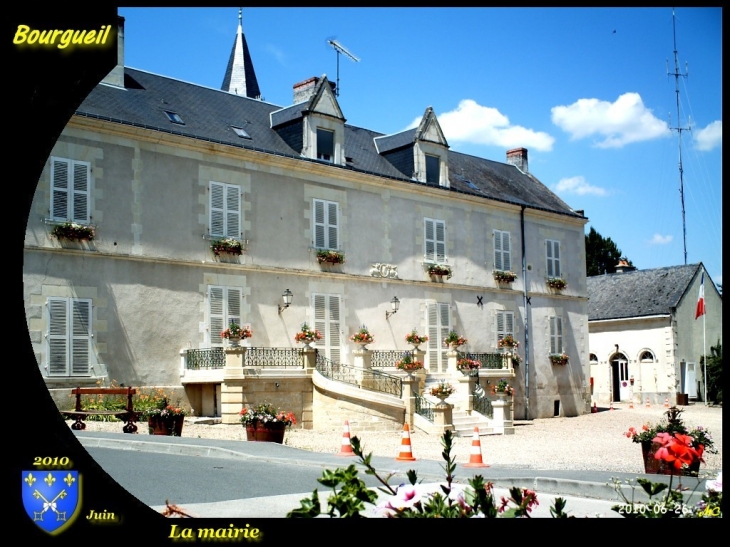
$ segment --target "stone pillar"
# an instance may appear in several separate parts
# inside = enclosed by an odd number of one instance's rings
[[[447,430],[454,431],[455,428],[452,422],[452,405],[445,402],[440,402],[435,405],[433,412],[434,418],[434,425],[439,431],[444,432]]]
[[[500,398],[502,397],[497,397],[492,403],[493,412],[492,427],[493,432],[507,435],[515,433],[512,415],[513,403],[512,397]]]
[[[424,390],[425,383],[427,374],[426,362],[425,361],[426,356],[426,352],[420,349],[414,349],[411,353],[414,361],[419,361],[424,364],[424,368],[418,371],[414,374],[417,380],[417,383],[414,388],[418,394],[422,395]]]
[[[418,383],[418,379],[413,375],[408,375],[402,379],[403,388],[402,397],[405,403],[405,419],[411,429],[414,429],[414,416],[416,404],[415,396]]]
[[[459,396],[457,410],[463,411],[470,415],[473,409],[473,393],[476,383],[477,377],[469,375],[469,376],[461,374],[461,375],[457,380],[457,392]]]
[[[363,347],[359,347],[358,349],[353,350],[354,359],[353,366],[357,369],[361,369],[362,371],[371,370],[372,351]],[[362,385],[371,379],[370,375],[364,374],[358,370],[357,373],[357,379],[359,387],[366,387]]]
[[[303,349],[302,355],[303,367],[306,371],[308,375],[312,374],[316,367],[316,357],[317,353],[315,349],[306,345]]]
[[[452,348],[448,350],[446,354],[448,360],[447,373],[451,375],[461,374],[457,367],[458,354],[457,350]]]
[[[243,371],[243,366],[246,349],[244,346],[232,347],[225,347],[226,361],[224,371],[224,378],[221,387],[221,415],[223,424],[234,424],[238,423],[239,417],[239,413],[244,403],[244,394],[243,389],[245,377]]]

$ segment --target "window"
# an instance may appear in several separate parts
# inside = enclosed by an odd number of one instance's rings
[[[90,163],[54,157],[51,161],[51,216],[53,220],[65,221],[69,220],[80,223],[89,223],[90,219],[89,213],[90,177]]]
[[[182,119],[176,112],[170,111],[164,111],[170,121],[177,124],[184,125],[184,121]]]
[[[338,203],[317,199],[313,199],[314,247],[318,249],[333,250],[339,250],[338,243],[339,216]]]
[[[445,242],[445,224],[443,221],[430,219],[424,219],[425,235],[425,259],[427,262],[446,263]]]
[[[425,154],[426,166],[426,182],[431,183],[438,184],[440,180],[440,160],[438,156],[436,156]]]
[[[317,128],[317,159],[324,160],[332,163],[334,156],[334,131],[324,130],[326,129]]]
[[[314,328],[322,333],[322,339],[316,343],[318,349],[322,349],[325,353],[325,357],[336,363],[341,363],[341,308],[340,295],[322,294],[312,294],[312,306],[314,313]]]
[[[435,373],[442,372],[446,372],[448,361],[447,354],[448,348],[444,348],[443,339],[447,337],[451,329],[450,312],[450,307],[448,303],[436,302],[432,302],[427,305],[427,325],[428,331],[427,354],[426,358],[429,371]]]
[[[251,139],[250,135],[242,128],[233,126],[231,126],[231,129],[235,132],[237,136],[247,139]]]
[[[563,340],[562,317],[554,316],[549,318],[550,324],[550,354],[559,354],[564,352],[563,344]]]
[[[640,357],[640,362],[654,362],[655,360],[654,354],[649,350],[645,350],[641,352]]]
[[[494,230],[494,267],[496,270],[507,271],[511,271],[511,256],[510,233],[507,231]]]
[[[591,363],[599,361],[598,360],[596,354],[592,353],[590,353],[589,358],[589,360]]]
[[[210,181],[210,235],[214,237],[229,237],[241,239],[241,195],[240,186],[221,183]]]
[[[83,299],[55,297],[47,299],[48,331],[47,339],[48,349],[47,356],[48,376],[90,376],[90,355],[91,333],[92,303],[90,299]]]
[[[502,311],[498,311],[496,314],[496,326],[497,340],[500,340],[508,335],[514,336],[514,312]]]
[[[209,342],[211,347],[222,346],[224,341],[219,334],[233,321],[241,325],[242,293],[242,289],[238,287],[209,286],[208,292],[209,308]]]
[[[560,256],[560,242],[556,240],[546,240],[547,275],[549,277],[561,277]]]

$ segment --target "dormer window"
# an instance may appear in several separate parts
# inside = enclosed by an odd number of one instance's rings
[[[426,154],[425,156],[426,162],[426,182],[428,183],[439,184],[440,178],[440,160],[438,156]]]
[[[317,159],[323,160],[329,162],[333,162],[334,152],[334,131],[326,130],[321,128],[317,128]]]
[[[175,112],[171,111],[164,111],[170,121],[177,124],[183,125],[185,124],[181,117]]]

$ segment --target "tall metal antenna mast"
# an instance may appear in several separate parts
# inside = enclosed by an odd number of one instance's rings
[[[339,60],[340,54],[344,54],[348,57],[355,62],[359,62],[360,60],[337,41],[332,39],[328,39],[327,42],[330,45],[335,49],[337,56],[337,79],[335,93],[338,97],[340,93],[339,70]]]
[[[670,129],[678,132],[679,152],[680,197],[681,201],[682,220],[683,228],[684,260],[684,264],[687,264],[686,228],[685,221],[685,209],[683,183],[682,148],[682,131],[691,131],[691,125],[685,128],[681,126],[679,88],[679,77],[688,78],[688,65],[686,62],[685,73],[679,73],[678,56],[676,41],[675,12],[673,8],[673,17],[674,59],[675,69],[673,73],[669,73],[668,63],[667,59],[667,75],[673,75],[675,79],[677,118],[678,127],[671,127],[671,114],[670,117]]]

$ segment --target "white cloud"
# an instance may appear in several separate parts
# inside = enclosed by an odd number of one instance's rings
[[[571,193],[579,195],[586,195],[607,196],[607,191],[600,187],[589,185],[583,176],[574,176],[576,177],[565,178],[561,179],[554,188],[557,193]]]
[[[695,146],[698,150],[705,151],[709,151],[716,147],[721,146],[722,142],[722,122],[718,120],[711,123],[704,128],[694,131],[693,134]]]
[[[279,48],[271,44],[266,44],[265,47],[266,51],[270,54],[276,59],[278,63],[284,65],[286,56],[283,51]]]
[[[669,235],[663,236],[657,233],[653,235],[653,238],[648,242],[651,244],[657,244],[662,245],[670,243],[673,239],[673,235]]]
[[[499,146],[505,148],[523,147],[540,151],[551,151],[555,140],[552,136],[546,133],[511,124],[507,116],[500,113],[497,109],[480,105],[470,99],[461,100],[456,109],[442,114],[437,114],[438,120],[446,138],[449,143],[456,142],[484,145]],[[420,117],[415,119],[409,128],[415,127],[422,121]]]
[[[624,93],[613,103],[596,99],[580,99],[569,106],[556,106],[551,109],[553,123],[571,135],[571,141],[596,135],[603,139],[594,144],[599,148],[619,148],[630,143],[670,136],[671,132],[667,123],[656,118],[650,109],[647,109],[638,93]]]

